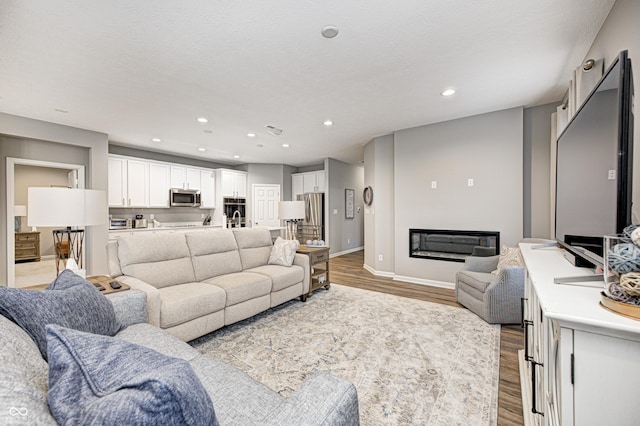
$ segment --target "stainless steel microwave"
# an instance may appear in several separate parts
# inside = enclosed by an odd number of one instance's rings
[[[187,207],[199,207],[201,204],[201,195],[199,190],[193,190],[177,188],[170,188],[170,206]]]

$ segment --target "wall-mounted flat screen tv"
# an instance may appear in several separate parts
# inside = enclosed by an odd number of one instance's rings
[[[556,185],[556,239],[573,245],[581,246],[602,256],[603,235],[619,233],[632,222],[633,124],[633,83],[631,63],[626,50],[620,53],[559,136],[557,142]]]

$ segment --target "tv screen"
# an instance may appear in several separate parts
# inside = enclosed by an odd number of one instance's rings
[[[558,138],[557,145],[556,186],[556,238],[561,241],[583,247],[602,256],[602,239],[604,235],[619,233],[631,223],[633,135],[633,90],[631,63],[627,56],[627,51],[623,51],[608,69]]]

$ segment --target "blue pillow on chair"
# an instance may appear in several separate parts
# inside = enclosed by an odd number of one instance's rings
[[[14,322],[27,332],[37,345],[44,359],[47,360],[47,346],[45,334],[45,325],[50,324],[57,324],[62,326],[92,333],[113,336],[123,328],[117,321],[112,303],[90,283],[70,270],[63,270],[57,278],[43,291],[19,289],[0,286],[0,313]]]
[[[105,425],[218,425],[211,399],[197,376],[187,361],[161,354],[151,349],[115,338],[86,333],[54,325],[46,325],[49,363],[49,380],[48,403],[53,416],[60,425],[100,424]]]

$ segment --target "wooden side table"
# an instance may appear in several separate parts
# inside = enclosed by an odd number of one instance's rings
[[[15,262],[26,261],[32,260],[37,261],[41,261],[40,250],[40,232],[15,232],[15,245],[14,249],[15,257]]]
[[[324,287],[327,291],[330,287],[330,270],[329,255],[330,249],[328,246],[322,247],[313,247],[302,245],[297,250],[298,253],[304,254],[309,256],[310,272],[310,287],[307,296],[311,296],[314,291],[322,287]]]

